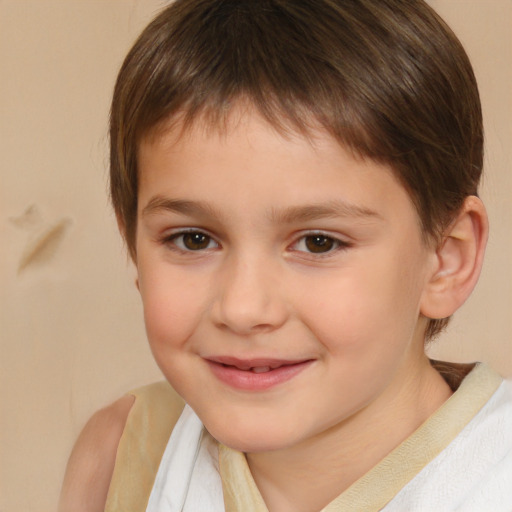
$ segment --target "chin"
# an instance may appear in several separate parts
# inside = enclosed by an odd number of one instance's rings
[[[232,449],[245,453],[258,453],[274,451],[284,448],[283,443],[279,440],[274,439],[262,438],[260,434],[257,438],[252,438],[248,435],[246,438],[241,438],[228,435],[219,439],[219,437],[214,435],[215,439],[224,445]]]
[[[254,422],[251,424],[231,423],[226,421],[226,423],[212,422],[214,423],[205,422],[205,427],[214,438],[221,443],[230,448],[241,452],[252,453],[272,451],[282,449],[294,443],[295,439],[283,429],[278,428],[276,425],[268,426],[263,423]]]

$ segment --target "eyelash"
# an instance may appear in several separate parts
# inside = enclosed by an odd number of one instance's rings
[[[297,238],[295,242],[289,246],[295,252],[303,253],[318,258],[327,257],[341,250],[345,250],[351,247],[352,244],[330,235],[323,232],[308,232]],[[182,230],[162,238],[160,242],[171,250],[184,254],[199,253],[206,251],[219,248],[220,244],[210,235],[206,232],[199,229],[191,229],[189,230]],[[184,237],[188,236],[186,235],[203,237],[206,239],[204,247],[200,247],[193,249],[186,247]],[[317,248],[321,248],[326,242],[329,246],[326,251],[321,251],[316,252],[307,246],[308,242],[318,243]],[[304,249],[297,248],[304,245]],[[198,244],[202,241],[197,240]]]
[[[220,243],[219,245],[210,234],[198,229],[192,229],[188,230],[182,230],[162,238],[161,243],[170,249],[184,254],[197,252],[197,253],[214,248],[220,247]],[[188,235],[192,236],[197,235],[206,238],[208,242],[206,247],[194,249],[187,248],[184,244],[184,238]],[[210,247],[212,241],[217,247]],[[181,245],[177,241],[181,239]]]
[[[318,242],[323,242],[318,244],[316,248],[321,248],[326,243],[330,245],[326,251],[320,251],[295,249],[298,252],[306,254],[316,258],[328,257],[340,251],[350,248],[352,244],[336,237],[322,232],[310,232],[304,234],[293,243],[291,247],[297,247],[301,245],[305,246],[306,249],[311,249],[311,247],[307,247],[308,241],[315,243],[314,238]]]

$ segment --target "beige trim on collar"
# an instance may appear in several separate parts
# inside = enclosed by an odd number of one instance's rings
[[[138,389],[129,393],[135,397],[135,401],[131,409],[118,447],[114,471],[110,486],[105,508],[105,512],[145,511],[161,459],[173,428],[182,413],[184,402],[181,398],[172,388],[169,383],[164,381],[155,383]]]
[[[253,479],[244,454],[219,443],[219,468],[222,482],[225,508],[225,512],[268,512],[266,505]]]

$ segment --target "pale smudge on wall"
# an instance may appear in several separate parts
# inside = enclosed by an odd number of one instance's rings
[[[69,217],[64,217],[52,223],[45,222],[37,206],[31,204],[21,216],[8,218],[12,225],[21,230],[28,232],[27,242],[18,262],[18,275],[30,268],[37,268],[51,263],[64,240],[68,232],[72,225],[72,221]]]

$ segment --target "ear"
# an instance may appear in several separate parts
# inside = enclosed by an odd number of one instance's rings
[[[434,319],[446,318],[452,315],[467,299],[476,285],[482,267],[484,254],[488,236],[488,221],[485,208],[481,200],[474,196],[468,196],[464,202],[462,207],[457,216],[447,229],[440,244],[435,252],[433,270],[430,274],[422,296],[420,311],[426,317]]]

